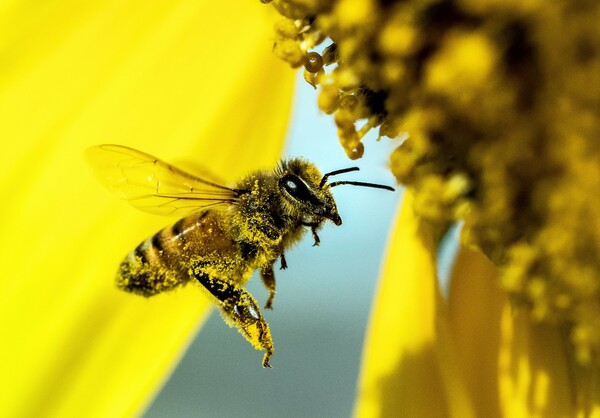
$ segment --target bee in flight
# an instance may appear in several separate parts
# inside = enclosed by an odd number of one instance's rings
[[[377,184],[349,181],[327,182],[330,177],[359,169],[355,167],[334,171],[322,175],[314,164],[301,158],[284,159],[274,170],[253,172],[243,178],[232,188],[187,173],[148,154],[125,146],[105,144],[88,148],[86,155],[98,177],[105,186],[137,208],[150,213],[183,216],[179,221],[149,237],[128,254],[119,266],[116,282],[120,289],[147,297],[182,286],[189,282],[196,282],[219,308],[225,321],[236,328],[257,350],[264,350],[263,367],[270,367],[269,361],[274,349],[270,330],[255,299],[243,287],[254,271],[259,270],[262,281],[268,292],[266,308],[271,310],[275,293],[274,263],[280,259],[282,269],[286,268],[285,251],[300,240],[305,230],[310,229],[316,245],[319,244],[318,230],[327,219],[339,226],[342,222],[330,188],[345,184],[384,189],[394,191],[391,187]]]

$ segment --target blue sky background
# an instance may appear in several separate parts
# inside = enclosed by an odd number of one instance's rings
[[[351,186],[341,186],[333,189],[343,223],[339,228],[329,222],[320,233],[321,245],[313,248],[310,232],[297,247],[286,253],[289,269],[276,272],[277,288],[273,311],[262,311],[270,325],[276,351],[271,361],[273,368],[267,371],[261,367],[263,353],[253,349],[237,331],[228,327],[217,312],[213,313],[178,366],[173,375],[145,415],[149,417],[311,417],[348,417],[352,412],[365,332],[387,237],[402,191],[391,192]],[[337,140],[336,131],[332,118],[319,112],[316,105],[316,91],[299,77],[295,100],[295,107],[285,155],[306,157],[317,164],[323,172],[358,165],[362,170],[338,177],[394,185],[395,181],[387,166],[389,155],[400,142],[384,138],[377,143],[375,131],[364,140],[366,151],[362,160],[349,161]],[[262,305],[266,299],[266,292],[256,274],[246,287]]]

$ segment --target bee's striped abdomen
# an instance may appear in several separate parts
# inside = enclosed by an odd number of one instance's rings
[[[190,275],[190,269],[197,263],[208,263],[212,265],[220,265],[225,257],[235,248],[230,240],[225,237],[219,219],[221,215],[210,210],[205,210],[181,219],[171,226],[163,229],[141,243],[122,261],[117,274],[117,286],[126,291],[148,297],[184,285],[194,277]],[[236,278],[243,277],[246,269],[241,269],[231,275]]]
[[[182,232],[186,220],[182,219],[172,226],[158,232],[141,243],[122,261],[117,274],[117,286],[123,290],[148,297],[174,288],[184,284],[189,280],[188,275],[182,272],[175,260],[178,258],[181,245],[183,245],[184,238]]]

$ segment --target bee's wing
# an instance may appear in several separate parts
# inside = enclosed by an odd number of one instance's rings
[[[86,156],[100,181],[111,191],[116,193],[135,207],[149,213],[165,215],[183,215],[201,208],[215,205],[232,203],[236,200],[239,191],[208,181],[187,173],[148,154],[125,146],[109,144],[105,144],[92,147],[86,150]]]

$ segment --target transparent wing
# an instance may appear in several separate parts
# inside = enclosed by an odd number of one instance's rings
[[[237,198],[239,191],[200,178],[185,172],[148,154],[125,146],[109,144],[105,144],[92,147],[86,150],[86,156],[99,180],[111,191],[115,193],[135,207],[146,212],[163,215],[183,215],[198,209],[216,205],[233,203]]]

